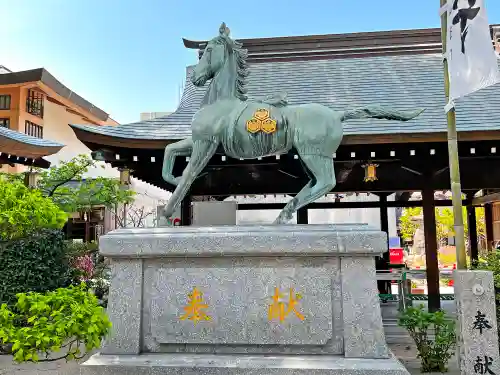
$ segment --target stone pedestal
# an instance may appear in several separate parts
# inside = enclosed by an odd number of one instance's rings
[[[268,226],[189,227],[117,230],[100,238],[101,253],[112,260],[112,277],[108,310],[114,328],[101,352],[82,365],[82,375],[117,374],[247,374],[264,373],[379,374],[409,374],[390,352],[385,341],[375,277],[375,257],[387,250],[387,234],[364,225],[308,225]]]

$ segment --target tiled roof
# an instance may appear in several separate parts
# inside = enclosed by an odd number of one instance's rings
[[[0,126],[0,137],[4,137],[11,140],[23,143],[29,145],[33,146],[46,147],[56,147],[61,148],[66,145],[60,143],[45,139],[38,138],[31,136],[27,135],[23,133]],[[1,147],[2,143],[0,138],[0,153],[2,151]]]
[[[446,132],[446,118],[443,108],[445,104],[442,59],[440,55],[419,54],[415,55],[385,56],[373,57],[260,63],[251,65],[248,88],[249,97],[263,97],[272,93],[287,92],[290,104],[298,104],[315,102],[340,110],[368,104],[378,104],[399,109],[427,108],[425,112],[417,118],[408,122],[401,122],[371,119],[355,120],[344,123],[344,133],[350,135]],[[185,138],[191,134],[190,124],[192,116],[199,107],[207,85],[203,88],[197,88],[192,85],[189,78],[193,67],[187,67],[185,90],[179,107],[174,113],[160,118],[112,127],[104,126],[98,127],[79,125],[72,126],[89,132],[123,138],[138,139],[168,140]],[[495,85],[464,98],[457,102],[457,131],[500,130],[500,85]]]

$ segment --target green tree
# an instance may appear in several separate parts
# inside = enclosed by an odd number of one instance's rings
[[[50,229],[58,229],[62,228],[67,220],[67,215],[51,199],[44,197],[40,191],[26,187],[20,180],[6,178],[5,176],[0,176],[0,239],[5,240],[10,240],[27,236],[43,228]]]
[[[61,161],[58,165],[52,166],[48,169],[39,169],[40,177],[38,184],[38,188],[42,191],[45,196],[57,198],[58,195],[64,195],[65,185],[72,181],[82,181],[84,173],[88,171],[90,167],[95,167],[95,162],[87,155],[83,154],[78,156],[77,156],[68,161]]]
[[[435,208],[436,218],[436,230],[438,243],[442,244],[446,243],[447,238],[455,235],[453,212],[451,208],[446,207],[444,208]],[[399,228],[402,236],[405,240],[412,240],[415,232],[419,225],[413,220],[414,217],[422,215],[422,207],[411,207],[409,208],[404,208],[402,216],[400,218]],[[476,208],[477,235],[479,239],[485,239],[484,209],[480,208]],[[465,235],[468,236],[467,212],[466,207],[463,207],[464,227]]]
[[[45,196],[49,197],[60,207],[66,212],[87,212],[97,205],[102,205],[110,209],[114,209],[116,205],[133,202],[135,192],[127,189],[123,189],[118,179],[101,177],[85,179],[84,174],[92,167],[96,167],[96,162],[88,156],[83,154],[76,157],[68,161],[62,161],[57,165],[45,170],[40,170],[40,178],[38,184],[38,188],[42,191]]]
[[[409,241],[413,239],[415,233],[418,228],[418,224],[414,220],[415,217],[422,215],[422,207],[409,207],[403,209],[402,215],[400,216],[399,225],[400,232],[403,239]]]

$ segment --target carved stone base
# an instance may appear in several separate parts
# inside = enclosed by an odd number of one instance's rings
[[[101,351],[82,366],[82,375],[160,375],[165,374],[196,375],[251,375],[408,374],[405,368],[392,356],[386,344],[377,290],[374,257],[387,251],[387,234],[366,225],[338,224],[337,225],[239,226],[120,229],[99,238],[101,254],[111,259],[112,278],[107,312],[113,325],[112,331]],[[189,311],[192,306],[199,306],[196,315]]]
[[[410,375],[405,367],[394,357],[386,359],[371,359],[345,358],[341,356],[333,356],[319,355],[315,356],[295,355],[291,356],[285,355],[281,356],[229,355],[197,354],[154,354],[134,356],[130,355],[121,355],[117,356],[96,354],[81,366],[81,375],[203,375],[255,375],[259,374],[274,375],[332,375],[336,374],[349,375]]]

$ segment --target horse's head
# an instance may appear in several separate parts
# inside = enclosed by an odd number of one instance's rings
[[[216,75],[224,65],[225,61],[235,45],[235,43],[229,36],[230,31],[223,22],[219,29],[219,35],[208,42],[201,58],[195,67],[191,79],[192,83],[196,86],[202,86]]]

